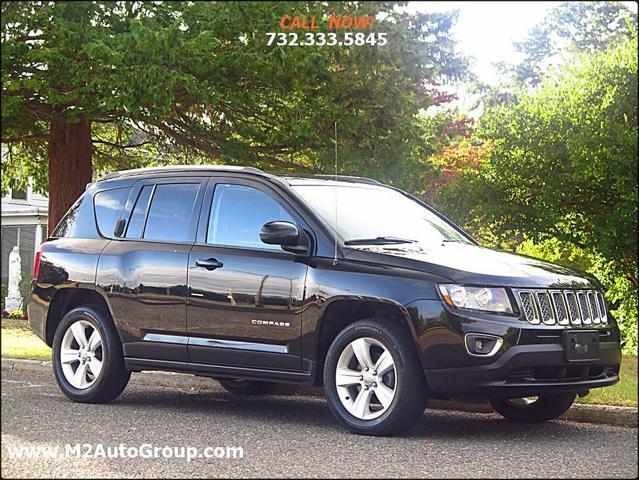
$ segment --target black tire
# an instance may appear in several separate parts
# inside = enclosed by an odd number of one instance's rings
[[[324,366],[324,391],[331,410],[340,423],[352,432],[363,435],[382,436],[397,434],[406,430],[413,425],[423,414],[428,396],[428,391],[424,373],[411,336],[404,326],[391,320],[371,318],[355,322],[340,332],[329,347]],[[372,419],[361,419],[349,412],[342,402],[336,383],[336,371],[340,356],[353,341],[363,338],[370,338],[381,343],[391,356],[395,367],[393,378],[394,397],[382,415]],[[355,386],[359,395],[363,386]]]
[[[566,412],[572,405],[576,397],[576,393],[563,393],[565,394],[546,395],[540,396],[533,402],[526,405],[513,403],[513,400],[494,400],[490,402],[494,409],[505,418],[512,421],[530,423],[539,423],[558,418]]]
[[[269,394],[274,390],[275,384],[270,382],[266,382],[241,379],[217,379],[224,389],[225,389],[231,393],[239,395],[258,395]]]
[[[126,386],[130,378],[130,372],[125,367],[120,338],[109,315],[96,306],[82,306],[69,311],[60,322],[56,330],[53,342],[53,369],[56,380],[63,393],[73,401],[84,403],[107,403],[120,395]],[[62,369],[61,358],[61,347],[64,336],[68,328],[80,319],[90,323],[92,327],[98,330],[102,339],[101,353],[102,367],[99,374],[92,385],[85,389],[75,388],[67,379]]]

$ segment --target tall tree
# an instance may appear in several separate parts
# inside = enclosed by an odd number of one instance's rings
[[[637,289],[638,207],[637,175],[638,149],[638,104],[637,37],[594,55],[583,55],[548,78],[533,93],[521,93],[518,103],[501,105],[488,109],[480,120],[478,136],[489,144],[486,157],[479,166],[462,173],[458,181],[447,185],[438,200],[443,209],[463,223],[490,225],[495,233],[510,235],[522,234],[536,240],[556,238],[601,256],[609,262],[611,269],[624,275]]]
[[[534,85],[538,84],[551,65],[555,65],[566,60],[565,55],[572,55],[576,53],[595,53],[604,50],[608,47],[631,37],[637,30],[637,15],[620,2],[614,1],[595,2],[579,1],[563,2],[552,8],[541,22],[532,28],[525,39],[515,43],[515,47],[523,56],[521,62],[514,66],[514,74],[518,81]]]
[[[9,161],[2,167],[10,182],[18,182],[20,167],[42,180],[48,168],[51,227],[91,180],[94,166],[134,164],[137,158],[126,152],[150,148],[150,154],[161,155],[164,150],[179,147],[183,153],[215,162],[246,164],[283,171],[326,171],[332,163],[334,121],[338,121],[343,172],[366,174],[383,171],[388,181],[407,186],[426,145],[416,113],[430,104],[434,79],[461,77],[466,63],[456,54],[450,33],[455,14],[409,14],[392,2],[253,2],[3,2],[2,7],[2,142],[10,147]],[[328,15],[376,15],[375,31],[389,34],[386,46],[318,47],[267,46],[267,32],[278,32],[278,21],[285,15],[315,16],[324,32]]]

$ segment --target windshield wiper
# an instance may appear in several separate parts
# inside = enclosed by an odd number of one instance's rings
[[[345,245],[381,245],[392,244],[415,243],[417,240],[404,239],[396,237],[388,236],[378,236],[380,237],[372,238],[355,239],[344,241]]]

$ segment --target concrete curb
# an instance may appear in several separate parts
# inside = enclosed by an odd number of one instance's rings
[[[638,408],[617,406],[576,404],[560,418],[570,421],[636,428],[638,424]],[[143,384],[204,391],[219,388],[210,378],[178,373],[162,372],[144,372],[135,374],[136,381]],[[52,373],[51,362],[45,361],[14,359],[1,358],[1,370],[32,372],[37,373]],[[429,400],[428,409],[465,411],[466,412],[490,414],[495,413],[488,403],[465,403],[453,401]],[[285,384],[279,384],[275,393],[285,395],[302,395],[323,398],[322,388]]]

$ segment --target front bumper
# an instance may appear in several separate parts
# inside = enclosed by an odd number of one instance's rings
[[[622,359],[618,342],[601,342],[598,360],[586,362],[566,362],[563,345],[557,344],[513,345],[493,363],[468,367],[430,370],[424,370],[429,385],[434,394],[445,397],[467,394],[480,394],[489,398],[511,398],[568,392],[580,392],[599,387],[609,386],[619,381],[619,366]]]
[[[587,325],[534,325],[517,315],[499,315],[448,308],[441,300],[419,300],[406,306],[411,317],[416,335],[416,346],[420,354],[423,368],[433,398],[449,398],[459,396],[476,396],[482,398],[513,398],[565,392],[585,392],[590,389],[612,385],[619,381],[619,366],[621,362],[619,331],[612,316],[607,324]],[[599,353],[596,360],[581,362],[567,362],[563,343],[564,331],[597,330],[600,336]],[[491,355],[478,356],[470,354],[465,345],[465,336],[471,334],[482,334],[502,338],[502,345]]]

